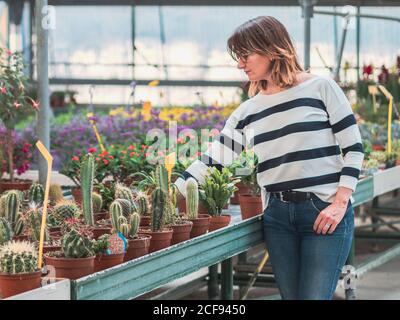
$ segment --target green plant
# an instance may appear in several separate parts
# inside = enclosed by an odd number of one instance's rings
[[[129,233],[129,237],[133,239],[134,238],[135,238],[139,230],[140,222],[140,216],[138,213],[134,213],[130,216],[129,221],[130,228]]]
[[[134,198],[131,190],[127,187],[119,183],[117,183],[115,187],[115,199],[125,199],[129,201],[132,205],[135,205]]]
[[[5,217],[6,206],[6,202],[7,194],[2,194],[0,197],[0,217]]]
[[[114,230],[119,230],[119,218],[124,216],[123,213],[123,208],[120,202],[119,201],[115,201],[111,203],[109,210],[110,214],[110,218],[112,226],[113,226]]]
[[[115,183],[114,183],[111,182],[106,185],[103,183],[97,184],[96,186],[99,192],[102,197],[103,201],[103,208],[108,209],[110,205],[114,200],[115,192]]]
[[[27,212],[23,214],[24,225],[28,235],[31,240],[36,242],[40,241],[40,236],[42,220],[42,211],[35,207],[31,207]],[[47,241],[46,242],[50,239],[47,227],[45,229],[44,237],[44,241]]]
[[[216,167],[211,167],[208,171],[209,174],[205,177],[204,183],[200,185],[199,194],[202,202],[208,211],[211,216],[221,216],[223,208],[228,202],[233,193],[238,188],[234,185],[239,182],[239,179],[234,179],[232,172],[227,168],[223,168],[221,172]]]
[[[199,195],[198,185],[197,181],[193,178],[189,178],[186,182],[186,208],[187,214],[189,219],[197,219],[198,217]]]
[[[142,192],[139,192],[136,197],[137,209],[140,216],[146,216],[150,215],[149,207],[148,198],[146,194]]]
[[[369,140],[365,139],[362,139],[362,142],[364,154],[364,158],[367,159],[368,159],[370,155],[373,150],[372,148],[372,144]]]
[[[4,245],[0,249],[0,272],[9,274],[30,273],[34,272],[38,270],[38,265],[37,253],[36,249],[33,244],[26,241],[11,241]]]
[[[12,190],[8,192],[7,192],[5,200],[5,216],[12,226],[14,226],[18,217],[21,206],[21,198],[20,193],[16,190]]]
[[[93,198],[92,198],[94,178],[96,167],[95,169],[95,164],[93,155],[89,153],[83,159],[81,163],[81,178],[82,200],[83,214],[86,225],[94,226],[93,203]]]
[[[135,206],[133,205],[132,204],[129,200],[125,199],[117,199],[113,202],[117,202],[122,206],[122,210],[123,216],[127,217],[134,212],[137,211]]]
[[[95,213],[99,213],[102,209],[103,205],[103,201],[101,195],[95,192],[93,192],[92,196],[93,206],[93,210]]]
[[[29,201],[34,203],[37,206],[41,206],[43,205],[44,197],[44,193],[45,193],[44,189],[42,185],[38,183],[33,183],[30,188],[28,193]]]
[[[51,204],[55,204],[63,200],[64,200],[63,193],[60,185],[58,184],[51,184],[49,190],[49,199],[51,203]]]
[[[252,150],[244,150],[240,155],[234,163],[229,169],[237,179],[239,179],[244,185],[248,187],[250,191],[250,195],[254,197],[261,197],[261,189],[257,181],[258,158]]]
[[[74,202],[66,200],[63,200],[56,205],[51,212],[51,213],[54,217],[59,223],[63,223],[66,219],[71,218],[78,218],[81,214],[81,212],[79,208]]]
[[[162,230],[165,224],[164,216],[166,209],[166,195],[164,191],[159,187],[158,187],[153,191],[152,196],[152,207],[151,224],[151,228],[153,232],[160,231]]]
[[[0,217],[0,245],[2,245],[10,240],[12,232],[11,231],[11,227],[9,223],[4,217]]]
[[[93,234],[87,226],[83,226],[76,229],[72,228],[69,232],[65,233],[61,241],[61,245],[63,253],[66,258],[85,258],[89,257],[94,256],[94,244],[92,240]]]
[[[19,120],[28,116],[39,109],[39,104],[27,95],[27,88],[29,87],[27,78],[24,72],[25,67],[23,61],[23,56],[19,53],[11,53],[10,51],[0,48],[0,117],[6,129],[7,139],[7,149],[6,154],[8,166],[8,172],[10,175],[10,180],[14,182],[14,135],[15,127]]]

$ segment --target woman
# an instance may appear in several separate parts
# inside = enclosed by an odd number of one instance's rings
[[[250,81],[249,94],[251,98],[240,105],[228,119],[220,135],[206,152],[185,171],[184,178],[193,177],[201,184],[210,166],[222,167],[231,164],[246,144],[250,142],[259,161],[257,180],[263,191],[264,223],[264,237],[277,283],[283,299],[332,299],[341,271],[350,250],[354,226],[354,213],[351,202],[351,196],[356,187],[363,157],[361,138],[350,104],[340,87],[328,77],[311,75],[301,68],[287,30],[279,21],[272,17],[262,16],[251,20],[238,27],[228,41],[228,50]],[[181,193],[185,194],[184,179],[175,181]]]

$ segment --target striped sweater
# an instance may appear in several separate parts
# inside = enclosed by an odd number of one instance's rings
[[[241,104],[228,118],[223,129],[200,159],[193,162],[183,174],[184,179],[180,178],[174,183],[185,197],[185,180],[192,176],[201,184],[211,165],[220,169],[231,164],[245,147],[252,145],[259,161],[257,180],[262,190],[263,209],[267,206],[270,192],[289,190],[313,192],[325,202],[333,202],[337,189],[341,186],[355,190],[364,156],[361,137],[357,124],[348,99],[334,80],[324,76],[316,76],[284,91],[268,95],[259,94]]]

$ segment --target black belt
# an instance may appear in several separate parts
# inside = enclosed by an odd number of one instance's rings
[[[289,202],[300,202],[309,200],[316,197],[315,196],[312,192],[304,192],[289,190],[285,191],[279,192],[271,192],[271,196],[273,196],[277,198],[282,201]]]

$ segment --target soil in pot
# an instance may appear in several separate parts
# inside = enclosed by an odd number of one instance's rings
[[[115,254],[105,255],[101,254],[96,256],[94,262],[94,272],[96,272],[110,268],[119,264],[123,263],[125,253],[118,253],[120,254]]]
[[[60,278],[65,278],[73,280],[80,278],[93,273],[95,256],[90,257],[86,258],[74,258],[56,257],[45,255],[46,266],[53,266],[55,270],[55,277]]]
[[[210,221],[210,225],[209,230],[210,232],[224,227],[228,226],[231,220],[231,216],[230,215],[226,215],[222,214],[224,215],[211,217]]]
[[[193,226],[191,230],[190,237],[191,238],[193,238],[201,235],[206,233],[208,231],[210,223],[211,216],[207,214],[199,214],[197,219],[191,219],[189,220],[193,222]]]
[[[150,244],[151,236],[147,234],[139,234],[133,239],[128,239],[128,246],[127,250],[125,254],[124,261],[129,261],[145,255],[149,253]]]
[[[169,226],[173,229],[173,235],[172,239],[171,244],[172,245],[185,241],[190,239],[190,236],[191,230],[193,226],[193,222],[189,220],[183,220],[181,224],[177,224]]]
[[[31,290],[35,289],[40,287],[41,283],[41,270],[31,273],[9,274],[4,273],[0,273],[0,290],[1,298],[6,298],[12,296]]]
[[[152,233],[151,229],[141,229],[139,230],[139,234],[143,234],[150,235],[151,237],[150,242],[149,253],[157,251],[165,248],[170,246],[173,234],[173,229],[171,228],[166,228],[161,231],[153,232]]]
[[[242,220],[244,220],[260,214],[262,213],[262,202],[261,197],[255,197],[248,194],[244,195],[244,194],[240,195],[239,194],[239,199],[241,211]]]

